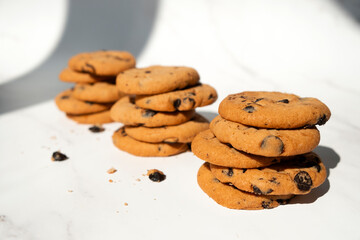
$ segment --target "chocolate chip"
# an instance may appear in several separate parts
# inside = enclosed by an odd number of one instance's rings
[[[255,110],[256,109],[252,106],[245,106],[247,107],[243,108],[243,110],[249,113],[253,113]]]
[[[247,170],[245,167],[243,170],[243,172],[244,174]]]
[[[126,133],[124,128],[122,128],[121,131],[121,135],[123,136],[127,136],[127,133]],[[119,130],[120,130],[120,129],[119,128]]]
[[[230,177],[234,176],[233,175],[233,169],[231,168],[229,168],[225,170],[222,170],[222,173]]]
[[[91,126],[89,129],[91,132],[96,133],[103,132],[105,129],[101,126],[93,125],[95,126]]]
[[[284,205],[289,203],[290,199],[276,199],[276,200],[280,205]]]
[[[84,101],[85,103],[89,105],[93,105],[95,103],[88,101]]]
[[[272,208],[270,206],[272,202],[273,201],[262,201],[262,207],[265,209],[267,209]]]
[[[268,189],[265,194],[269,194],[274,191],[272,190],[274,189]]]
[[[151,73],[151,71],[145,71],[146,75],[147,74]]]
[[[255,100],[254,103],[256,103],[264,99],[265,98],[259,98]]]
[[[277,179],[278,178],[274,177],[270,179],[269,182],[279,185],[280,183],[276,181]]]
[[[196,93],[194,92],[189,92],[188,95],[191,96],[196,96]]]
[[[86,67],[91,69],[87,72],[93,73],[96,73],[96,70],[94,66],[88,63],[85,63]]]
[[[149,179],[155,182],[160,182],[166,179],[166,175],[161,173],[157,171],[153,173],[152,172],[149,176]]]
[[[282,141],[279,137],[272,135],[268,135],[270,136],[265,137],[261,143],[260,147],[263,149],[272,148],[274,148],[275,145],[277,149],[276,150],[277,153],[280,154],[284,152],[284,145]],[[269,144],[270,143],[272,144]]]
[[[50,158],[54,161],[63,161],[68,159],[68,157],[64,154],[58,151],[57,151],[52,154],[52,158]]]
[[[148,104],[152,101],[149,99],[147,101],[146,99],[146,104]]]
[[[147,118],[152,117],[157,114],[157,112],[152,110],[147,109],[143,111],[142,116],[142,117],[146,117]]]
[[[162,149],[162,147],[160,146],[158,146],[158,151],[161,151]]]
[[[306,191],[310,190],[311,187],[313,183],[312,182],[311,176],[305,171],[301,171],[295,175],[294,179],[295,183],[296,181],[297,187],[300,191]]]
[[[318,120],[316,124],[317,125],[324,125],[327,121],[326,115],[324,113]]]
[[[216,178],[213,178],[213,181],[217,183],[221,182]]]
[[[192,107],[194,107],[196,103],[194,99],[192,98],[187,97],[183,99],[184,104],[185,103],[189,102],[192,103]]]
[[[210,99],[214,98],[213,94],[211,93],[208,98],[209,101]]]
[[[178,108],[181,104],[181,100],[180,99],[176,99],[173,103],[174,108],[177,109],[178,109]]]
[[[123,61],[124,59],[120,57],[116,56],[110,56],[113,58],[120,61]]]
[[[288,104],[289,102],[289,100],[287,99],[284,99],[277,101],[280,102]]]
[[[64,96],[62,96],[61,99],[67,99],[71,96],[66,95]]]
[[[252,185],[253,191],[254,193],[258,195],[262,195],[263,193],[256,185]]]

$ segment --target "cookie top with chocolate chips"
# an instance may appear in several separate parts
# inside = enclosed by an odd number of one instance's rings
[[[58,94],[55,98],[55,102],[57,106],[60,110],[69,114],[86,114],[95,113],[103,111],[110,109],[110,108],[112,104],[104,104],[91,102],[87,101],[83,101],[76,99],[73,95],[73,91],[74,90],[70,89],[62,92]]]
[[[179,90],[161,94],[153,95],[137,95],[135,99],[135,103],[139,106],[148,109],[159,111],[173,112],[174,111],[185,111],[212,104],[217,100],[217,94],[216,90],[212,87],[205,84],[199,85],[182,90]]]
[[[269,196],[261,195],[261,196],[246,192],[242,191],[231,185],[225,184],[220,182],[212,173],[209,166],[209,163],[205,163],[199,168],[197,176],[197,180],[198,184],[203,191],[211,198],[216,202],[221,205],[228,208],[235,209],[254,210],[269,209],[274,208],[282,204],[286,204],[294,195],[267,195]]]
[[[100,51],[80,53],[70,58],[68,64],[71,69],[78,72],[88,73],[99,76],[115,76],[121,72],[128,69],[135,67],[135,58],[131,53],[123,51],[112,51],[104,50]]]
[[[183,89],[189,86],[193,86],[197,84],[200,78],[198,73],[195,69],[188,67],[157,66],[151,66],[146,68],[132,69],[125,71],[121,73],[117,76],[116,84],[119,90],[127,94],[133,94],[144,95],[157,94],[164,93],[179,89]]]
[[[297,95],[278,92],[257,92],[244,92],[227,96],[219,105],[219,113],[223,118],[246,125],[264,128],[291,129],[293,128],[310,127],[316,125],[322,125],[327,122],[331,115],[329,108],[322,102],[315,98],[301,98]]]
[[[125,96],[119,100],[112,106],[111,111],[111,116],[114,121],[120,122],[126,125],[135,126],[156,127],[177,125],[185,122],[193,118],[195,114],[194,110],[179,112],[159,112],[147,109],[140,108],[134,104],[134,99],[129,96]]]
[[[255,127],[251,127],[238,123],[226,120],[219,115],[214,118],[210,124],[210,129],[221,142],[231,144],[234,148],[252,154],[269,157],[288,156],[303,154],[312,151],[318,144],[320,140],[320,134],[316,127],[300,129],[282,129],[278,130],[274,129],[259,129]]]
[[[149,156],[158,157],[165,156],[169,156],[177,154],[184,152],[188,150],[188,145],[185,143],[150,143],[138,141],[128,136],[123,127],[114,132],[112,137],[113,143],[117,148],[121,150],[129,153],[136,156],[151,157]]]
[[[310,192],[314,188],[318,187],[325,181],[327,174],[326,170],[318,155],[312,152],[302,155],[293,156],[293,159],[263,168],[245,169],[247,168],[228,168],[211,164],[210,167],[211,171],[215,177],[224,183],[230,183],[241,190],[260,195],[267,195],[306,194]]]

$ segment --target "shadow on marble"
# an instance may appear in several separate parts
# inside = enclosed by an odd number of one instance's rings
[[[338,164],[340,161],[340,156],[331,148],[323,146],[319,146],[313,151],[315,152],[320,156],[322,161],[326,168],[327,172],[327,177],[324,183],[320,186],[319,187],[314,189],[308,194],[296,196],[295,198],[291,200],[290,204],[303,204],[312,203],[316,201],[316,200],[324,195],[329,191],[330,187],[329,174],[330,176],[330,169],[334,169]]]
[[[358,0],[335,0],[335,4],[336,3],[347,13],[353,18],[357,21],[356,22],[360,24],[360,1]]]
[[[80,52],[89,51],[93,51],[103,49],[126,50],[138,57],[143,49],[152,31],[153,25],[157,14],[158,0],[140,0],[128,1],[106,0],[101,1],[91,0],[79,0],[77,1],[69,1],[68,16],[63,35],[57,47],[51,56],[41,65],[26,75],[0,85],[0,114],[19,109],[52,99],[60,92],[68,88],[72,88],[72,84],[65,83],[58,80],[58,76],[61,70],[67,66],[67,62],[70,57]]]
[[[198,111],[196,112],[203,116],[210,122],[219,114],[215,112],[205,111]]]

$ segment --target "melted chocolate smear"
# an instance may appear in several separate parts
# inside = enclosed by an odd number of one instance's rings
[[[106,129],[101,126],[93,125],[95,126],[91,126],[89,129],[91,132],[96,133],[102,132]]]
[[[142,113],[142,117],[143,117],[147,118],[152,117],[157,114],[157,112],[152,110],[147,109]]]
[[[307,172],[303,171],[301,171],[295,175],[294,179],[295,183],[296,181],[297,187],[300,191],[306,191],[310,190],[311,187],[313,183],[312,184],[312,180],[310,176]]]
[[[264,99],[265,98],[259,98],[255,100],[254,103],[256,103]]]
[[[154,182],[161,182],[165,180],[166,179],[166,175],[159,172],[153,172],[155,173],[151,173],[149,176],[149,179]]]
[[[230,177],[234,176],[233,175],[233,169],[231,168],[226,169],[228,170],[222,170],[222,173]]]
[[[68,157],[64,154],[58,151],[57,151],[53,153],[52,156],[52,160],[55,161],[63,161],[68,159]]]
[[[255,110],[256,109],[252,106],[245,106],[247,107],[243,108],[243,110],[249,113],[253,113]]]

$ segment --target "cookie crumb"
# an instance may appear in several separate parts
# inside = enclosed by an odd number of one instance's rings
[[[148,170],[147,175],[148,177],[149,175],[149,179],[155,182],[160,182],[166,179],[166,175],[163,172],[156,169],[150,169],[152,170]]]
[[[106,129],[104,128],[100,125],[93,125],[95,126],[91,126],[89,129],[91,132],[96,133],[102,132]]]
[[[138,178],[135,180],[139,182],[142,180]]]
[[[54,161],[63,161],[68,159],[68,157],[64,154],[59,151],[57,151],[53,153],[52,156],[51,160]]]
[[[126,202],[125,201],[124,206],[128,206],[128,203]]]
[[[108,182],[113,183],[113,180],[111,179],[108,180],[110,181]]]
[[[58,138],[55,136],[51,136],[50,139],[52,140],[56,140]]]
[[[68,192],[72,193],[74,191],[72,190],[68,190]]]
[[[109,174],[113,174],[118,171],[116,170],[118,169],[116,169],[112,167],[113,168],[108,169],[107,172]]]

